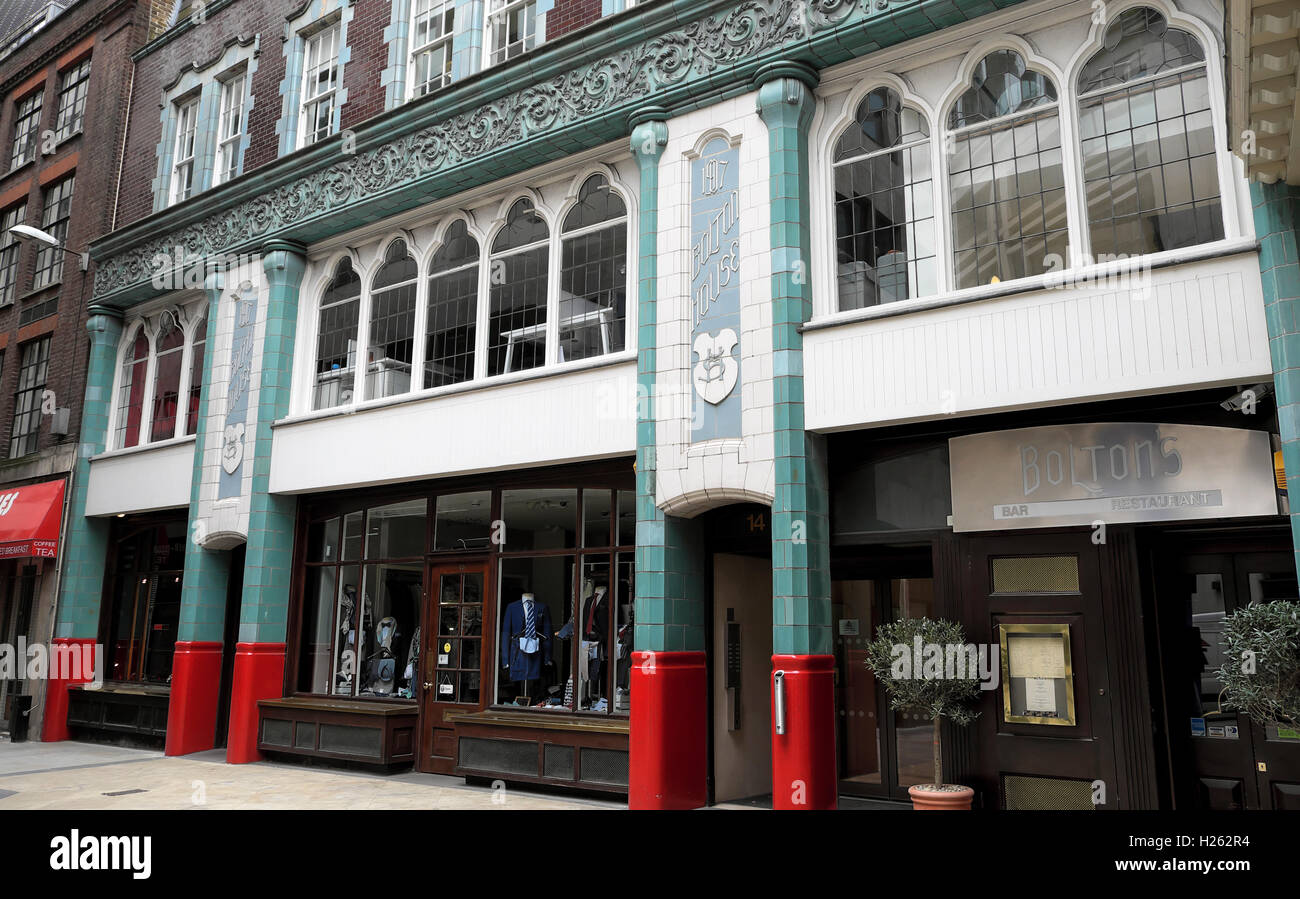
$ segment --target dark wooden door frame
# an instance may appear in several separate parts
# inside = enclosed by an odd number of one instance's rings
[[[489,556],[461,559],[436,558],[426,561],[419,670],[416,674],[415,688],[418,699],[418,741],[415,770],[431,773],[451,774],[455,764],[454,757],[448,764],[444,757],[434,755],[434,725],[448,712],[468,712],[481,710],[495,687],[496,640],[490,637],[495,631],[495,566]],[[441,592],[438,584],[444,574],[482,574],[479,668],[479,703],[439,703],[432,691],[436,688],[436,649],[440,638],[439,629]]]
[[[1070,623],[1076,721],[1074,726],[1017,724],[1003,721],[1002,689],[986,691],[979,702],[981,714],[973,726],[977,750],[970,773],[986,805],[1002,807],[1002,774],[1080,779],[1104,784],[1107,809],[1131,808],[1129,769],[1118,761],[1115,720],[1119,712],[1110,686],[1117,682],[1106,627],[1102,549],[1090,541],[1088,531],[1067,531],[980,535],[964,538],[965,569],[962,618],[969,639],[978,644],[998,644],[998,623]],[[998,556],[1049,556],[1075,555],[1079,565],[1079,592],[1062,593],[994,593],[991,560]],[[1140,656],[1124,667],[1141,664]]]
[[[833,567],[836,580],[864,580],[872,582],[881,613],[881,624],[892,621],[893,600],[891,583],[894,579],[928,577],[933,583],[936,616],[950,617],[954,602],[951,576],[942,568],[938,541],[932,540],[922,543],[908,541],[902,544],[883,545],[868,543],[838,549]],[[839,780],[838,789],[842,795],[888,800],[910,801],[906,787],[898,785],[899,767],[895,713],[889,706],[886,691],[881,687],[876,694],[879,760],[881,779],[880,784],[866,784]],[[949,768],[949,762],[964,755],[949,749],[953,736],[945,730],[945,768]],[[839,757],[839,738],[837,734],[837,765]]]

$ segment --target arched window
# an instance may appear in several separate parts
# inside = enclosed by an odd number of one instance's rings
[[[1056,86],[1044,75],[1028,68],[1020,54],[1008,49],[989,54],[975,67],[970,86],[955,102],[948,118],[948,155],[955,285],[958,289],[1042,273],[1050,267],[1049,256],[1065,260],[1069,243]]]
[[[1094,258],[1116,254],[1144,254],[1222,239],[1224,231],[1209,88],[1203,49],[1191,33],[1170,27],[1163,15],[1149,8],[1133,8],[1120,15],[1106,30],[1103,47],[1082,68],[1078,82],[1081,152],[1091,248]]]
[[[119,399],[117,414],[117,447],[124,448],[136,446],[139,442],[150,347],[149,340],[142,326],[140,327],[124,362],[120,378]]]
[[[418,266],[403,240],[396,240],[388,246],[383,264],[375,275],[370,296],[369,335],[369,356],[367,363],[365,399],[373,399],[409,392],[415,333],[414,328]]]
[[[191,373],[185,434],[192,435],[196,433],[199,419],[201,390],[203,383],[208,317],[206,313],[195,328],[191,353]]]
[[[934,293],[937,288],[933,190],[928,123],[918,111],[904,106],[897,92],[883,86],[870,92],[857,107],[853,121],[839,136],[834,151],[837,282],[839,310],[856,309]]]
[[[337,266],[334,277],[326,288],[320,304],[317,341],[315,382],[313,386],[313,409],[330,408],[352,400],[356,357],[357,332],[361,289],[361,280],[346,257]]]
[[[183,329],[170,313],[163,313],[159,334],[156,339],[155,371],[150,441],[167,440],[175,435],[185,338]]]
[[[428,280],[428,292],[424,386],[428,388],[463,382],[473,377],[480,256],[480,244],[469,234],[464,220],[457,220],[447,230],[442,244],[433,257]]]
[[[489,311],[488,374],[493,375],[534,368],[545,364],[548,284],[549,227],[528,199],[520,199],[511,206],[505,224],[493,241],[490,274]]]
[[[625,347],[624,333],[626,313],[627,255],[627,217],[625,204],[603,175],[593,175],[582,184],[576,204],[565,217],[563,228],[558,361],[562,362],[620,351]]]

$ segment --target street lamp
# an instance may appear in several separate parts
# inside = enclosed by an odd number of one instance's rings
[[[89,252],[83,252],[79,253],[62,245],[54,235],[40,229],[26,225],[21,224],[10,227],[9,232],[20,239],[33,240],[64,251],[79,258],[81,271],[88,271],[89,263]]]

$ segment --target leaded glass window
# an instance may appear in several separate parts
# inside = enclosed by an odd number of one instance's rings
[[[562,256],[558,362],[570,361],[619,351],[624,348],[627,284],[627,207],[603,175],[593,175],[582,184],[576,204],[565,217]]]
[[[1149,8],[1133,8],[1120,15],[1107,29],[1103,47],[1084,65],[1078,81],[1081,152],[1091,251],[1095,258],[1148,253],[1200,244],[1223,238],[1224,230],[1210,93],[1203,49],[1191,34],[1169,26],[1163,15]]]
[[[480,247],[462,220],[457,220],[448,228],[442,244],[433,256],[429,273],[424,387],[428,388],[463,382],[473,378],[476,333],[477,299],[480,268]]]
[[[386,250],[384,263],[376,274],[370,297],[369,342],[365,394],[366,399],[384,398],[409,391],[415,332],[415,318],[418,266],[403,240],[395,240]]]
[[[547,295],[548,291],[549,228],[530,200],[520,199],[510,207],[506,222],[493,241],[489,283],[488,375],[537,368],[546,362]]]
[[[937,260],[935,247],[933,187],[928,123],[918,111],[904,106],[897,92],[884,87],[871,91],[857,107],[853,122],[840,133],[834,152],[836,251],[839,308],[845,311],[930,294],[936,291]]]
[[[357,334],[361,290],[361,282],[348,259],[344,259],[338,264],[334,276],[321,299],[318,326],[313,409],[328,408],[352,401],[356,360]]]
[[[1068,230],[1056,86],[1046,76],[1028,68],[1019,53],[1006,49],[990,54],[977,65],[969,88],[956,100],[949,116],[948,158],[955,285],[958,289],[1041,274],[1052,267],[1051,259],[1064,260],[1068,251]]]

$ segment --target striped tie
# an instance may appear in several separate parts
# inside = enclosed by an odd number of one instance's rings
[[[525,637],[530,639],[536,637],[536,630],[533,612],[533,603],[530,601],[525,601]]]

